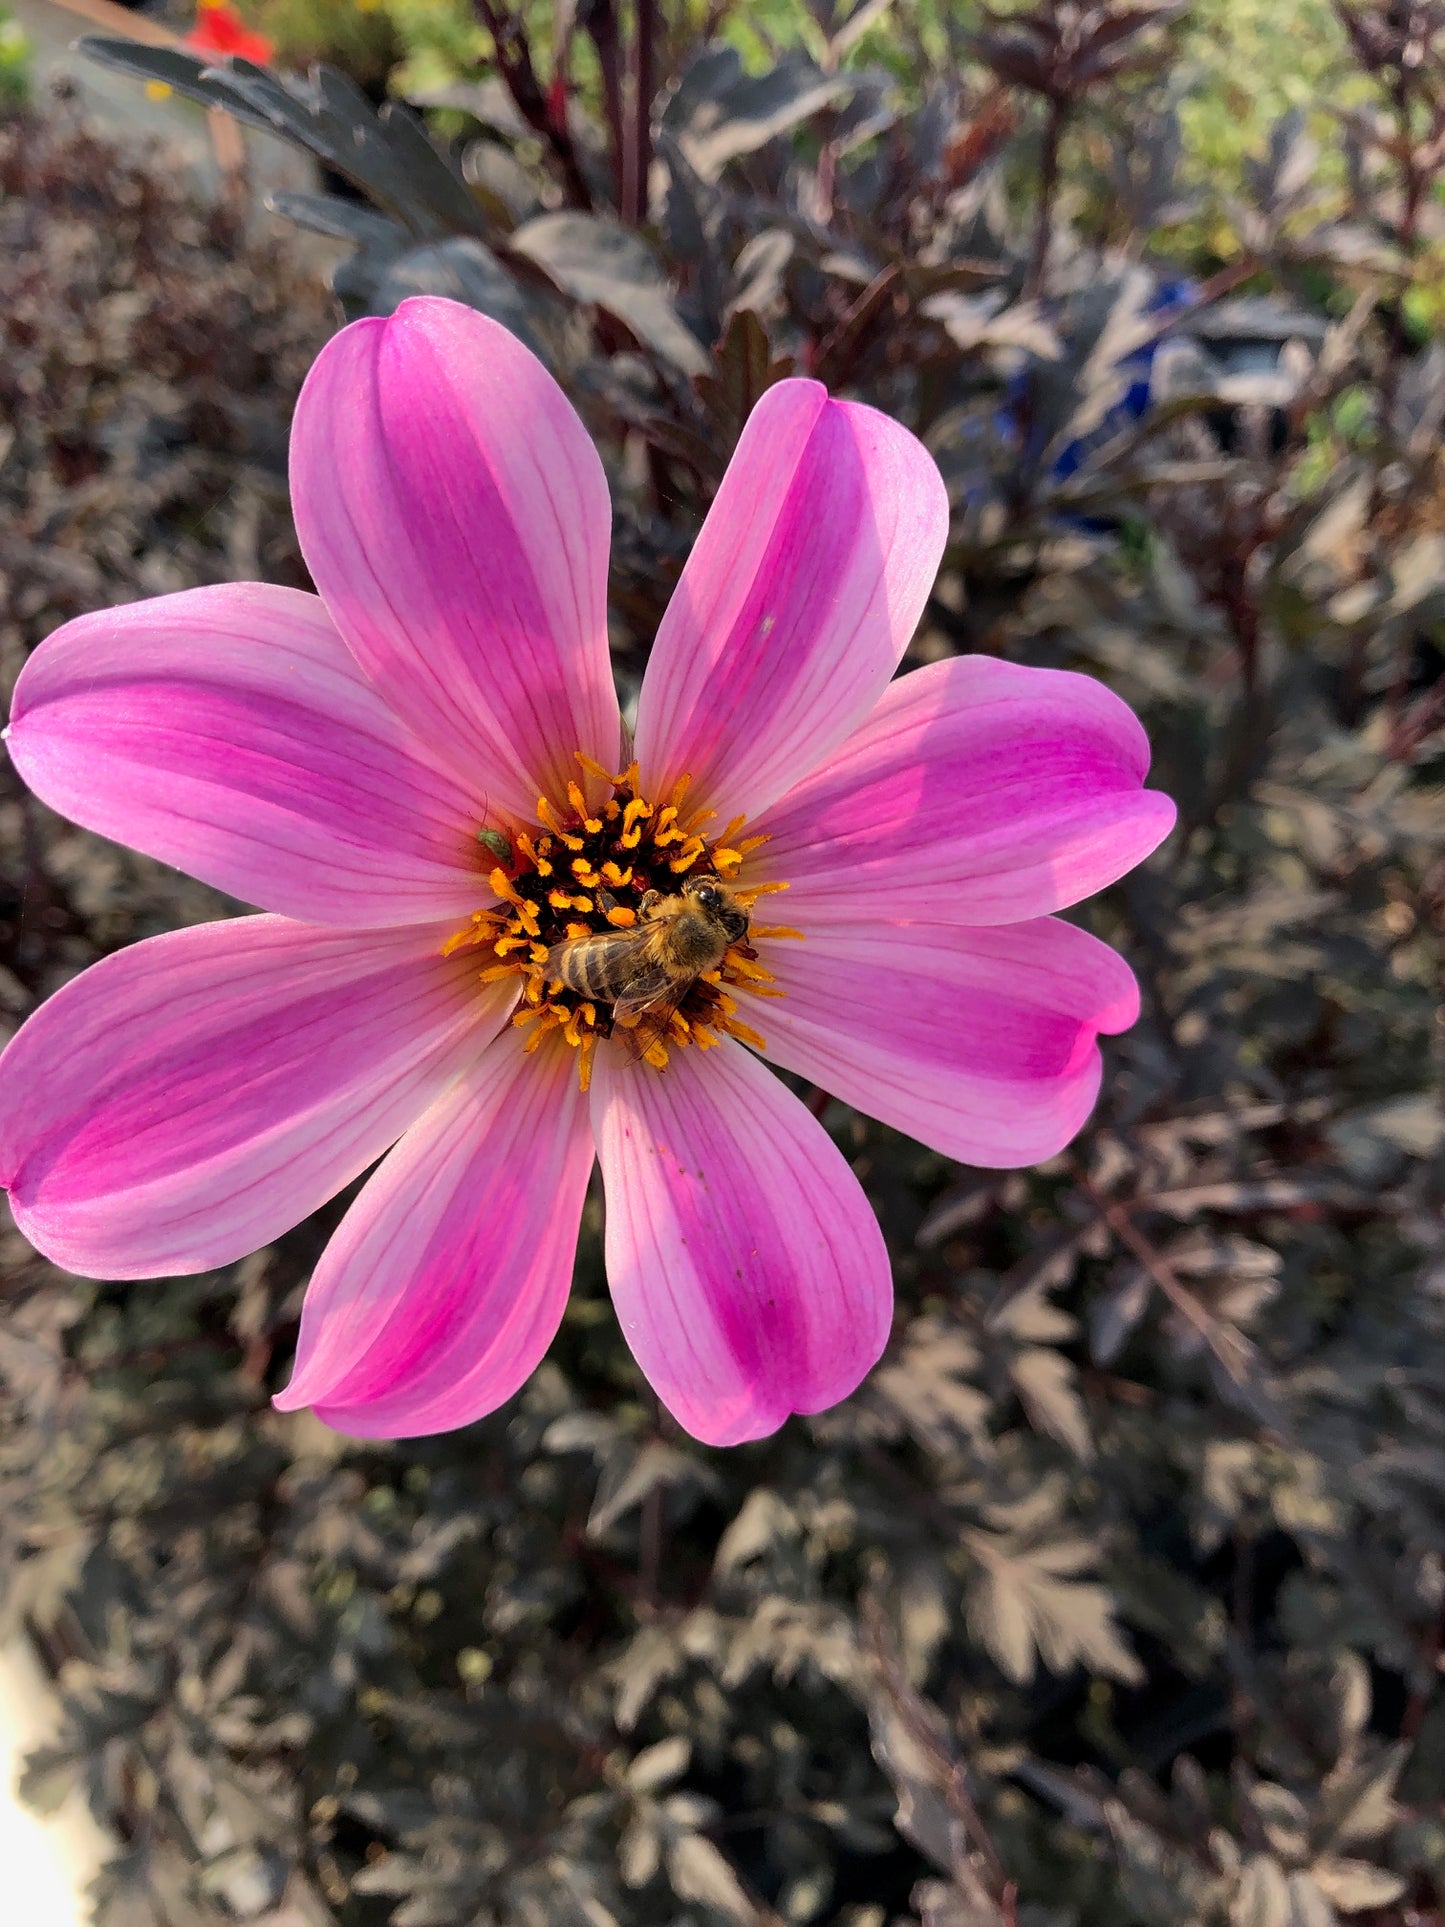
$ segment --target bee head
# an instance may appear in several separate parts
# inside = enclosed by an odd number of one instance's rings
[[[729,890],[715,879],[707,876],[687,880],[683,887],[684,894],[692,898],[702,910],[717,921],[731,943],[746,937],[749,925],[748,912],[736,902]]]

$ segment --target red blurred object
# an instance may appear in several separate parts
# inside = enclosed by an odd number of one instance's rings
[[[261,66],[271,62],[274,50],[272,44],[264,35],[249,28],[223,0],[201,0],[195,26],[182,43],[193,51],[218,57],[238,56]]]

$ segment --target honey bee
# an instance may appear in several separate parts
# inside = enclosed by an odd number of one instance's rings
[[[699,977],[721,963],[730,945],[746,939],[750,914],[732,891],[715,877],[689,877],[678,894],[663,896],[650,890],[639,905],[639,920],[635,927],[568,940],[549,949],[545,977],[598,1004],[611,1004],[613,1019],[623,1021],[634,1056],[665,1032],[670,1019]]]

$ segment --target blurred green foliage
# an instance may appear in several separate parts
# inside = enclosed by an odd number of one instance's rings
[[[1311,128],[1328,148],[1335,130],[1330,109],[1343,102],[1360,100],[1369,87],[1349,60],[1345,40],[1329,0],[1195,0],[1183,38],[1184,67],[1177,100],[1188,159],[1199,177],[1216,185],[1238,185],[1244,157],[1262,156],[1272,127],[1287,112],[1296,108],[1310,116]]]
[[[13,106],[22,103],[29,95],[31,83],[31,63],[33,50],[29,37],[7,8],[0,7],[0,102]]]
[[[1271,126],[1292,107],[1304,110],[1328,151],[1334,104],[1356,103],[1369,92],[1351,63],[1330,0],[1197,0],[1180,30],[1177,98],[1186,154],[1195,176],[1218,187],[1238,188],[1244,159],[1262,155]],[[475,73],[489,58],[491,40],[469,0],[247,0],[246,14],[272,38],[283,66],[323,59],[370,85],[382,70],[391,90],[402,97],[422,96]],[[846,66],[886,65],[906,87],[919,73],[918,51],[938,63],[981,23],[974,0],[893,0],[845,50]],[[672,11],[680,37],[701,34],[711,12],[719,12],[716,38],[737,48],[752,71],[762,71],[781,51],[800,47],[817,58],[827,42],[817,14],[802,0],[751,0],[717,11],[702,0]],[[551,0],[532,0],[524,9],[542,78],[551,79],[557,11]],[[589,41],[580,33],[574,37],[575,78],[588,99],[597,80]],[[1025,11],[1025,0],[1004,0],[994,10],[1002,16]]]

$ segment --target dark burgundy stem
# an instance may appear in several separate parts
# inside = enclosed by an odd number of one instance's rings
[[[633,69],[633,136],[627,148],[627,177],[623,217],[639,227],[646,221],[648,209],[648,180],[652,155],[651,108],[657,85],[657,54],[658,18],[657,0],[636,0],[636,29]]]
[[[1037,297],[1043,289],[1058,180],[1061,142],[1069,111],[1068,102],[1059,96],[1050,100],[1042,150],[1039,195],[1032,252],[1023,291],[1027,298]]]
[[[595,0],[585,10],[583,24],[596,49],[602,81],[604,109],[608,125],[612,152],[615,202],[619,215],[624,215],[627,203],[627,155],[629,135],[625,119],[622,78],[623,72],[618,13],[614,0]]]
[[[565,89],[558,90],[559,107],[554,111],[536,73],[524,27],[517,16],[504,11],[491,0],[474,0],[475,9],[493,39],[497,68],[522,118],[546,141],[560,167],[569,205],[590,210],[592,200],[565,117]]]

